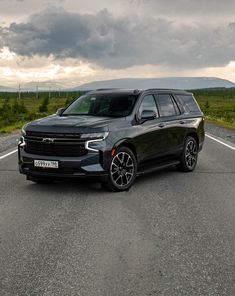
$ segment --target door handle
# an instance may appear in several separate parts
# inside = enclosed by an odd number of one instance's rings
[[[183,124],[185,124],[185,122],[186,121],[182,120],[178,123]]]
[[[160,123],[158,126],[162,128],[165,126],[163,123]]]

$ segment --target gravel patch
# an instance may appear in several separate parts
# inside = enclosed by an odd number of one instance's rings
[[[17,147],[17,143],[20,136],[20,134],[21,133],[17,132],[16,133],[0,136],[0,152],[2,152],[12,148]]]
[[[206,122],[205,127],[205,131],[209,133],[210,134],[225,140],[230,142],[235,143],[235,130],[229,129],[224,128],[217,126],[214,124]]]

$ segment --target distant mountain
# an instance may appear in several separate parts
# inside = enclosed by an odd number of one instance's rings
[[[171,77],[167,78],[128,78],[109,80],[99,81],[95,81],[72,88],[69,89],[64,87],[61,83],[52,81],[37,82],[31,81],[33,82],[23,83],[21,85],[21,91],[24,92],[31,91],[35,92],[38,86],[38,91],[74,91],[79,90],[84,91],[97,89],[102,88],[122,88],[137,89],[160,88],[185,89],[188,90],[208,88],[231,88],[235,87],[235,83],[231,82],[231,81],[214,77]],[[15,88],[11,87],[0,86],[0,92],[14,92],[18,91],[18,87]]]
[[[0,92],[14,92],[17,90],[15,89],[10,87],[0,86]]]
[[[64,88],[65,87],[61,84],[56,82],[48,81],[40,82],[36,82],[32,81],[32,82],[25,83],[21,85],[21,91],[36,91],[36,90],[38,86],[38,91],[47,91],[52,90],[50,91],[57,90],[63,90]]]
[[[23,83],[20,86],[21,92],[26,92],[30,91],[31,92],[35,92],[38,87],[38,91],[60,91],[65,90],[64,86],[62,84],[55,82],[48,81],[42,82],[37,82],[31,81],[33,82]],[[0,86],[0,92],[18,92],[19,89],[18,86],[16,88],[10,87]]]
[[[122,88],[137,89],[158,88],[162,88],[183,89],[188,90],[192,89],[215,88],[230,88],[235,87],[235,83],[228,80],[212,77],[171,77],[167,78],[129,78],[110,80],[100,81],[96,81],[81,85],[72,90],[92,90],[102,88]]]

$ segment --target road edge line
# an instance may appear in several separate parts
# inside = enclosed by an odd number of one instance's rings
[[[2,156],[0,156],[0,160],[1,160],[17,152],[19,150],[17,149],[14,150]]]
[[[225,146],[235,151],[235,147],[234,147],[223,142],[207,134],[206,133],[206,137],[207,137]]]

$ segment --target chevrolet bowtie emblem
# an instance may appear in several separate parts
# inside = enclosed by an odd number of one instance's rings
[[[47,143],[53,143],[54,141],[54,139],[52,138],[44,138],[43,137],[42,142]]]

